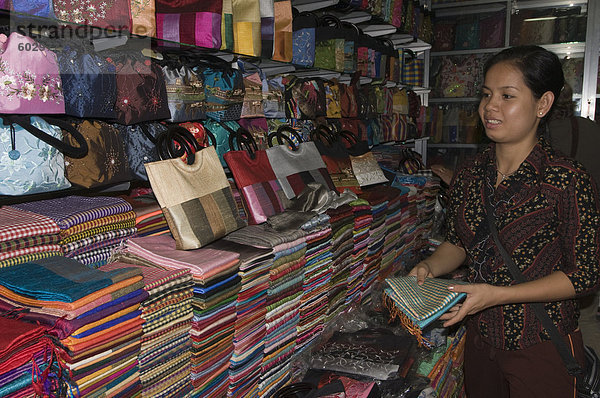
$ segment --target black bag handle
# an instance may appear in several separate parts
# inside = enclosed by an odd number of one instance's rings
[[[290,126],[289,125],[283,124],[278,127],[277,131],[268,134],[267,138],[267,142],[269,147],[274,147],[273,138],[277,138],[278,145],[283,145],[285,140],[287,142],[293,151],[297,151],[299,148],[293,141],[290,136],[294,136],[299,142],[303,141],[299,133]],[[285,131],[288,134],[284,134]]]
[[[318,141],[323,143],[330,147],[332,146],[335,140],[333,131],[327,126],[323,124],[319,124],[317,127],[310,132],[310,136],[312,141]]]
[[[40,117],[48,123],[59,127],[73,136],[79,146],[77,147],[70,145],[52,136],[32,125],[30,120],[30,116],[22,115],[4,115],[3,118],[5,125],[17,124],[42,141],[54,147],[68,157],[79,159],[85,157],[88,152],[88,146],[86,141],[82,134],[71,124],[64,120],[47,116]]]
[[[549,334],[551,339],[563,361],[568,371],[569,375],[576,377],[577,389],[589,387],[582,379],[583,371],[581,367],[574,358],[555,325],[546,312],[542,303],[529,303],[535,314]],[[494,207],[492,204],[492,183],[486,179],[484,182],[485,188],[485,200],[486,220],[492,237],[502,257],[514,280],[518,283],[528,282],[506,249],[500,240],[498,231],[495,224]]]
[[[239,150],[245,150],[250,156],[253,160],[255,157],[255,152],[258,151],[258,147],[251,133],[247,130],[240,126],[235,132],[231,127],[227,126],[223,121],[218,123],[229,132],[228,138],[230,150]]]
[[[189,131],[183,127],[175,124],[169,126],[167,130],[159,135],[157,139],[157,147],[160,158],[164,160],[181,157],[184,153],[187,154],[187,162],[189,166],[195,162],[195,152],[199,151],[203,148]],[[176,148],[175,143],[179,143],[180,149]]]

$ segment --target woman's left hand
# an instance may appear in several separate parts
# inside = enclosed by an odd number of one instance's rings
[[[453,325],[463,320],[467,315],[471,315],[493,306],[500,304],[498,287],[487,284],[470,284],[460,285],[452,285],[448,288],[453,291],[459,293],[463,292],[467,294],[465,300],[451,308],[451,309],[440,317],[441,320],[445,320],[443,326],[446,327]]]

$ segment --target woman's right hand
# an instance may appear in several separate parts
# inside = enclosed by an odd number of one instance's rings
[[[425,261],[421,261],[409,272],[408,276],[417,276],[417,285],[422,285],[426,278],[434,277],[430,265]]]

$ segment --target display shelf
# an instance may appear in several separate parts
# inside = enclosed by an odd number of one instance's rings
[[[436,10],[436,16],[440,9],[457,8],[469,7],[470,8],[476,6],[482,6],[501,3],[506,3],[508,0],[473,0],[469,1],[452,2],[444,3],[440,3],[432,4],[432,10]]]
[[[338,4],[340,0],[293,0],[291,5],[295,8],[300,12],[310,11],[314,11],[334,6]]]
[[[352,11],[348,13],[341,12],[337,11],[331,11],[330,13],[335,16],[339,18],[341,21],[348,22],[355,24],[363,23],[369,21],[374,17],[370,14],[365,11],[355,10],[357,11]]]
[[[587,7],[587,1],[575,0],[527,0],[523,1],[515,0],[512,3],[513,12],[517,10],[539,8],[567,7],[578,6],[582,6],[582,10]]]

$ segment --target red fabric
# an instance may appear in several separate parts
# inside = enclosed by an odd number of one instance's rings
[[[233,174],[236,184],[240,189],[246,186],[252,185],[256,183],[270,181],[277,179],[269,162],[266,151],[260,150],[255,152],[256,158],[252,160],[247,151],[230,151],[224,154],[224,158]]]
[[[210,12],[218,14],[222,14],[222,0],[213,0],[209,1],[203,0],[156,0],[156,13],[185,13],[206,12]],[[191,26],[195,26],[193,22]]]

